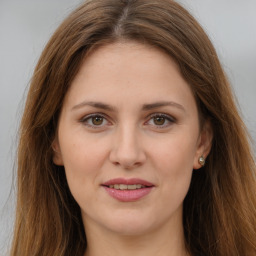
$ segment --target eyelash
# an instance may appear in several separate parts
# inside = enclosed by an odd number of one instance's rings
[[[161,113],[156,113],[152,114],[146,119],[149,120],[144,123],[157,128],[158,129],[163,129],[168,127],[172,124],[176,122],[176,119],[167,114]],[[95,129],[99,129],[105,126],[107,124],[99,125],[94,125],[89,123],[89,120],[93,118],[98,117],[103,119],[103,122],[109,119],[102,113],[95,113],[86,116],[81,119],[80,122],[89,127]],[[160,118],[164,118],[164,123],[168,122],[168,124],[159,125],[153,124],[149,124],[150,121],[155,118]],[[110,123],[109,121],[106,122]],[[108,123],[107,125],[109,125]]]

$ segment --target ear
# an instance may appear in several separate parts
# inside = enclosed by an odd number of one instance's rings
[[[52,144],[53,154],[53,159],[52,159],[55,165],[63,166],[63,161],[60,149],[60,147],[59,143],[58,138],[55,137],[55,138]]]
[[[203,166],[199,163],[199,158],[202,156],[206,159],[211,150],[213,135],[212,125],[210,121],[211,120],[206,120],[201,130],[198,140],[197,148],[194,160],[193,168],[195,169],[199,169]]]

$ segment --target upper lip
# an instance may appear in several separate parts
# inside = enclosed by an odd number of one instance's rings
[[[144,186],[151,187],[155,185],[153,184],[152,183],[142,179],[136,178],[124,179],[126,178],[114,178],[116,179],[112,179],[107,181],[102,184],[104,186],[108,186],[118,184],[132,185],[136,184],[140,184]]]

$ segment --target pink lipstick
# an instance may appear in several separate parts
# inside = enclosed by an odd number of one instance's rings
[[[151,192],[151,191],[154,186],[153,184],[147,181],[140,179],[134,178],[130,179],[118,178],[117,179],[113,179],[106,182],[102,184],[102,185],[110,196],[120,201],[125,202],[129,202],[136,201],[142,198]]]

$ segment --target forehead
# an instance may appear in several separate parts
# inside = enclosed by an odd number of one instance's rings
[[[180,101],[184,103],[191,101],[195,101],[193,95],[189,86],[180,74],[179,67],[171,57],[157,48],[147,45],[135,42],[120,42],[102,46],[91,52],[84,60],[78,73],[72,83],[68,94],[68,98],[73,101],[78,101],[84,99],[94,101],[95,99],[110,103],[127,102],[135,104],[136,100],[141,101],[141,105],[146,101],[173,100]]]
[[[91,51],[86,57],[83,62],[77,77],[75,78],[79,78],[79,75],[88,74],[96,68],[97,69],[101,68],[105,70],[102,71],[111,71],[111,75],[115,71],[116,74],[120,75],[125,73],[129,76],[129,72],[134,73],[135,70],[139,73],[147,72],[153,69],[155,70],[154,74],[162,72],[164,74],[164,67],[167,63],[168,66],[172,65],[174,70],[179,72],[178,64],[173,60],[170,56],[160,49],[147,44],[143,44],[139,42],[133,41],[123,41],[114,43],[101,46]]]

